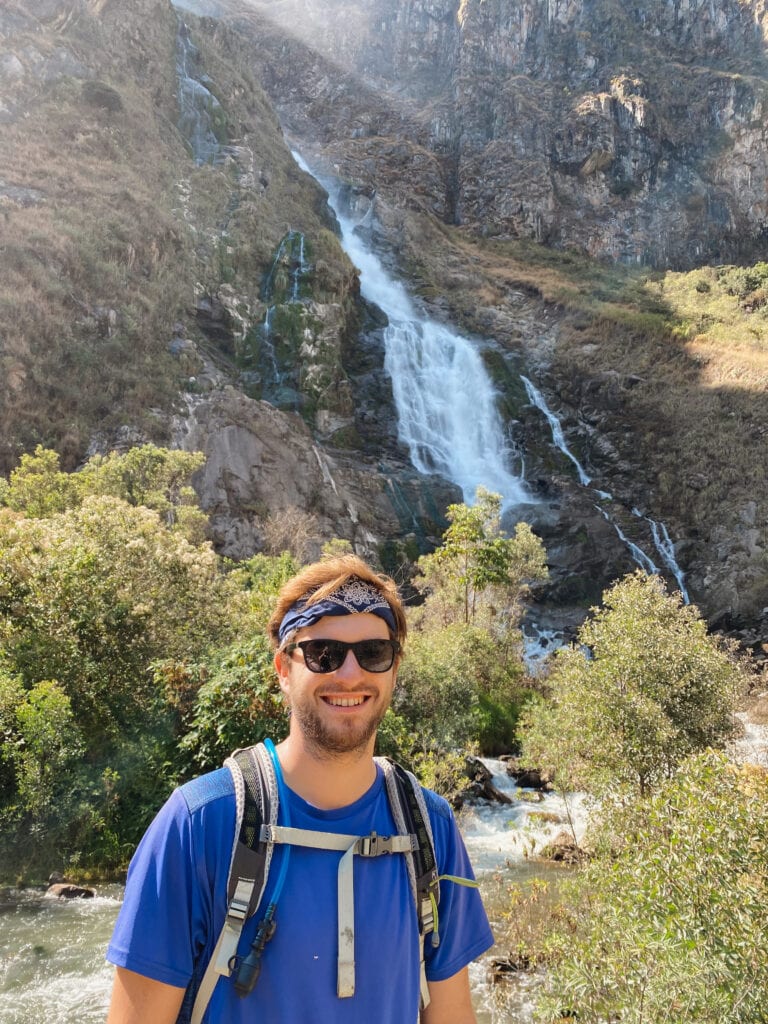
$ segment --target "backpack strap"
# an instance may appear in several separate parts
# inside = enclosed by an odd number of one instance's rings
[[[433,837],[430,820],[421,786],[414,775],[395,762],[383,757],[376,757],[376,761],[384,771],[391,811],[399,832],[406,832],[415,836],[416,841],[412,850],[406,857],[410,882],[418,917],[420,965],[420,1000],[422,1009],[429,1005],[430,999],[426,976],[425,959],[425,943],[427,935],[433,933],[433,945],[437,944],[436,922],[440,890]]]
[[[342,852],[338,870],[337,895],[337,994],[340,999],[353,996],[355,991],[354,868],[354,856],[373,857],[394,853],[412,854],[417,837],[411,834],[398,834],[390,836],[380,836],[375,831],[365,836],[341,834],[312,830],[263,825],[261,831],[261,838],[268,843],[281,843]]]
[[[274,847],[259,840],[262,823],[276,824],[278,811],[278,797],[277,780],[271,759],[262,743],[254,747],[238,750],[224,762],[231,772],[235,789],[236,819],[228,882],[228,906],[225,922],[197,992],[189,1024],[201,1024],[204,1014],[220,976],[230,976],[235,964],[240,937],[246,920],[256,912],[265,890]]]
[[[236,806],[236,818],[228,884],[228,906],[225,922],[196,995],[189,1024],[201,1024],[219,976],[230,976],[238,963],[238,947],[245,921],[257,911],[265,890],[276,843],[342,851],[338,872],[338,942],[337,993],[341,999],[355,994],[353,856],[373,857],[391,853],[405,853],[409,881],[417,912],[419,931],[421,1008],[430,1004],[424,957],[425,937],[430,934],[437,945],[437,906],[439,899],[439,881],[430,820],[421,786],[415,776],[388,758],[374,758],[384,773],[390,807],[398,832],[388,838],[373,832],[366,836],[344,835],[278,826],[279,782],[273,760],[263,743],[239,750],[224,762],[233,777]],[[274,932],[274,902],[259,927],[255,949],[253,982],[241,990],[249,992],[258,975],[260,955]],[[463,884],[477,884],[461,879],[450,879]],[[284,860],[279,889],[286,865]]]

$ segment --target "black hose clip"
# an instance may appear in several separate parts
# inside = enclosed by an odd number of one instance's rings
[[[274,918],[274,904],[268,908],[267,913],[259,924],[249,953],[243,958],[238,958],[235,976],[235,989],[240,996],[245,996],[252,992],[259,978],[262,966],[262,958],[266,944],[270,941],[276,931],[276,922]]]

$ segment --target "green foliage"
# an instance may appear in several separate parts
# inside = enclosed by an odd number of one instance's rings
[[[235,625],[226,613],[231,590],[218,568],[216,557],[210,547],[194,547],[184,537],[167,531],[154,511],[109,497],[88,497],[80,507],[44,520],[0,515],[0,641],[28,688],[45,678],[57,680],[69,697],[76,717],[94,742],[142,719],[155,699],[147,667],[156,657],[201,654],[216,637],[226,637]]]
[[[599,793],[617,784],[629,785],[644,794],[670,776],[690,753],[723,743],[731,732],[733,704],[740,674],[727,646],[708,632],[695,607],[682,605],[680,595],[668,595],[660,579],[637,572],[614,585],[604,596],[604,605],[580,628],[579,645],[558,652],[550,679],[553,702],[534,701],[527,710],[521,729],[525,759],[553,769],[560,785],[567,789],[585,787]]]
[[[61,474],[56,454],[40,449],[21,464],[6,489],[6,507],[0,509],[0,792],[0,853],[5,869],[46,872],[52,864],[115,866],[125,861],[146,824],[173,785],[181,765],[177,750],[177,736],[191,715],[213,651],[253,624],[241,579],[224,573],[210,545],[188,539],[193,516],[182,523],[181,509],[199,512],[185,493],[187,476],[199,465],[199,457],[144,447],[124,455],[93,460],[78,474]],[[162,659],[167,668],[164,674],[151,666]]]
[[[29,690],[25,690],[20,680],[0,675],[0,727],[2,731],[1,758],[11,768],[14,778],[17,801],[16,810],[38,817],[49,806],[53,795],[60,786],[60,777],[83,753],[82,736],[74,720],[69,698],[57,684],[48,680],[42,681]]]
[[[7,488],[2,497],[2,503],[12,509],[24,512],[28,517],[43,518],[72,508],[81,503],[82,498],[79,479],[75,476],[61,472],[59,455],[38,445],[33,455],[27,454],[22,456],[18,467],[11,473]]]
[[[725,268],[719,272],[718,277],[728,295],[734,295],[743,300],[753,293],[768,286],[768,262],[759,262],[751,266]]]
[[[259,629],[264,629],[271,615],[278,592],[287,581],[299,571],[300,565],[289,551],[283,551],[279,556],[271,556],[259,553],[240,563],[232,570],[231,577],[234,584],[247,594],[250,611]]]
[[[400,668],[394,702],[395,711],[411,728],[411,752],[447,751],[479,745],[483,752],[499,752],[500,747],[509,750],[513,742],[516,713],[523,696],[519,635],[515,632],[497,638],[481,627],[458,623],[437,629],[415,631],[410,636],[407,653]]]
[[[421,783],[433,791],[449,799],[467,785],[465,753],[456,751],[438,754],[432,750],[428,752],[416,755],[414,762],[414,770]]]
[[[208,770],[219,766],[234,749],[251,745],[268,736],[277,741],[287,734],[287,715],[273,665],[273,653],[266,636],[260,633],[251,639],[233,644],[218,656],[211,668],[209,678],[200,688],[195,705],[190,729],[181,741],[182,748],[188,751],[191,762],[196,769]]]
[[[568,894],[567,927],[561,931],[557,961],[536,1014],[538,1022],[554,1022],[568,1016],[586,1024],[620,1021],[624,1024],[667,1024],[670,1020],[700,1024],[764,1024],[765,994],[768,990],[768,917],[765,912],[768,895],[768,775],[761,769],[735,767],[721,755],[711,752],[691,758],[651,799],[605,809],[600,839],[586,868],[575,879]]]
[[[203,465],[203,454],[164,449],[149,444],[133,448],[123,454],[112,452],[106,456],[93,456],[78,473],[62,473],[58,454],[39,445],[33,455],[22,455],[19,466],[11,473],[7,488],[0,498],[1,503],[32,518],[43,518],[78,507],[88,496],[105,495],[119,498],[133,506],[144,506],[155,510],[169,529],[179,530],[191,540],[202,540],[207,519],[197,505],[196,495],[189,483],[192,474]]]
[[[513,538],[502,536],[500,525],[501,497],[480,487],[477,492],[477,503],[473,506],[459,504],[448,506],[447,517],[450,524],[444,534],[441,546],[433,553],[418,559],[419,575],[414,582],[418,589],[427,595],[423,611],[425,621],[477,623],[501,625],[516,624],[520,616],[520,601],[529,582],[547,578],[546,557],[542,543],[524,522],[518,524]]]
[[[192,541],[203,540],[207,518],[198,506],[196,495],[190,483],[191,476],[204,465],[203,453],[164,449],[149,444],[135,447],[123,454],[115,452],[91,458],[81,472],[83,493],[109,495],[120,498],[133,506],[144,506],[156,511],[168,529],[180,531]]]

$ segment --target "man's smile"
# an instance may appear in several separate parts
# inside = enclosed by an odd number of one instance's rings
[[[337,707],[353,707],[360,706],[370,698],[366,695],[350,697],[329,695],[323,695],[321,699],[332,706]]]

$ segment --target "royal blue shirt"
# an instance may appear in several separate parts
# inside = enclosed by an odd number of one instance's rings
[[[291,846],[285,884],[278,900],[275,935],[265,949],[260,978],[251,995],[239,997],[230,978],[219,979],[204,1019],[207,1024],[245,1024],[254,1020],[271,1024],[305,1024],[307,1020],[376,1024],[409,1024],[419,1019],[419,952],[417,916],[403,854],[354,859],[355,942],[355,996],[337,997],[337,871],[342,853]],[[170,985],[185,987],[205,971],[226,915],[226,892],[235,822],[234,790],[230,772],[225,767],[176,789],[143,837],[129,868],[125,897],[106,956],[112,963]],[[443,880],[439,908],[439,946],[426,941],[426,974],[430,982],[448,979],[494,944],[492,934],[477,890]],[[357,802],[340,809],[320,811],[287,789],[292,827],[356,835],[396,833],[381,768],[373,785]],[[471,865],[448,803],[425,789],[439,873],[472,878]],[[287,847],[276,847],[262,909],[269,903]],[[242,956],[248,952],[261,912],[247,922],[238,948]]]

